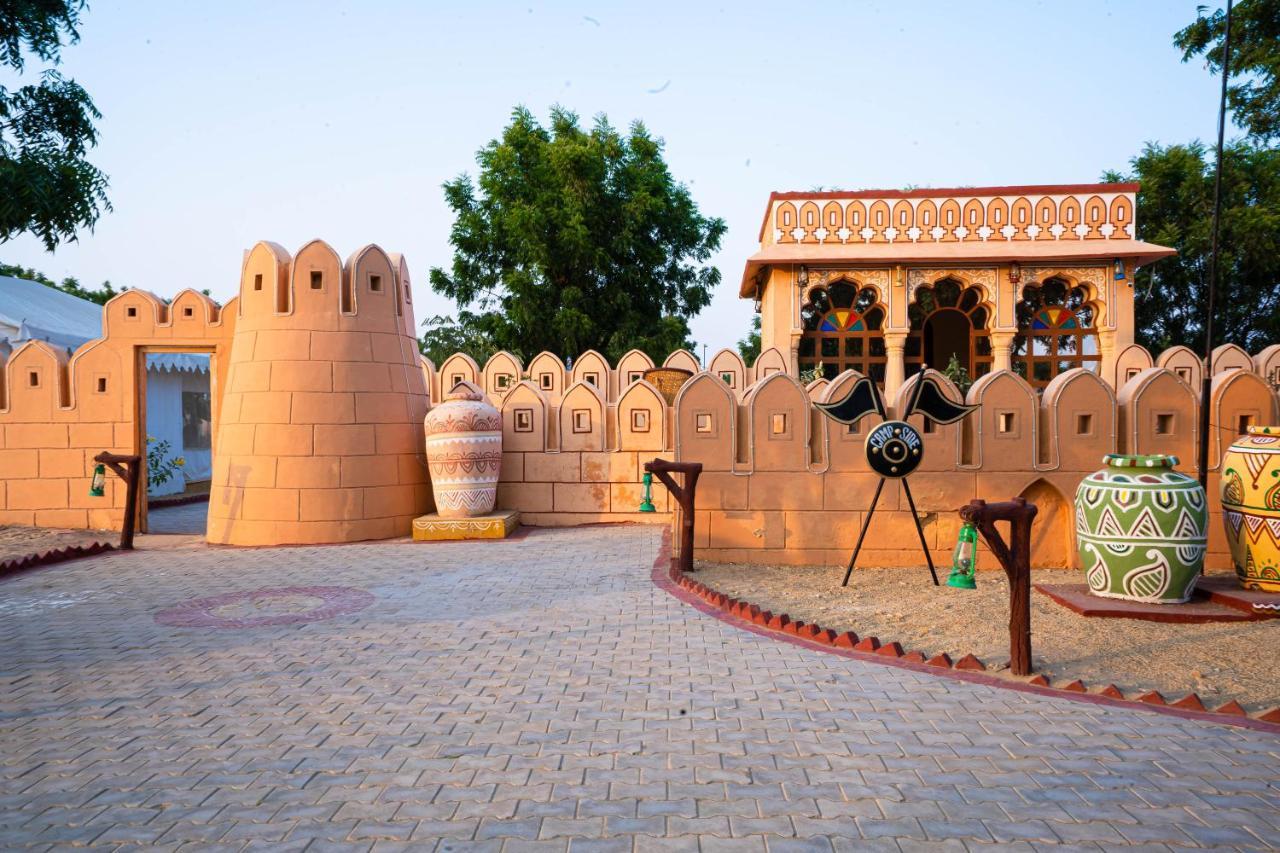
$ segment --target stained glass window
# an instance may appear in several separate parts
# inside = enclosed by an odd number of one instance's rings
[[[1057,375],[1080,366],[1097,373],[1101,360],[1094,321],[1095,313],[1083,288],[1071,286],[1063,279],[1051,278],[1039,285],[1031,284],[1026,287],[1017,306],[1018,332],[1012,348],[1012,368],[1035,388],[1042,389]]]
[[[849,368],[883,381],[886,359],[882,330],[885,314],[884,307],[878,303],[878,293],[872,288],[862,288],[854,281],[839,279],[826,286],[813,288],[801,310],[804,333],[799,345],[799,366],[801,371],[813,370],[821,364],[821,375],[831,380]]]

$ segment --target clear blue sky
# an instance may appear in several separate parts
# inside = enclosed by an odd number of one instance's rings
[[[750,304],[736,298],[736,285],[771,190],[1085,182],[1126,163],[1146,141],[1177,142],[1214,137],[1217,84],[1199,62],[1182,65],[1170,35],[1196,16],[1197,0],[1072,2],[612,3],[608,2],[266,3],[96,2],[85,17],[81,43],[65,52],[64,70],[87,87],[104,115],[95,161],[110,175],[114,210],[80,240],[50,254],[26,236],[0,246],[0,259],[95,284],[105,279],[169,296],[184,287],[209,288],[220,301],[235,294],[243,249],[269,238],[292,250],[314,236],[329,240],[343,257],[368,241],[405,254],[413,271],[418,318],[453,307],[428,290],[429,267],[449,265],[451,217],[439,185],[462,171],[475,171],[474,152],[501,131],[514,104],[524,103],[542,117],[557,102],[588,118],[603,111],[618,126],[639,118],[666,141],[667,160],[706,214],[724,217],[729,231],[715,260],[724,278],[712,305],[691,323],[698,345],[731,346],[749,325]]]

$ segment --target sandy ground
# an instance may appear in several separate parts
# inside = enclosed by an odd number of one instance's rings
[[[1178,624],[1082,617],[1032,591],[1032,646],[1034,667],[1057,684],[1080,678],[1093,690],[1112,682],[1125,692],[1157,689],[1171,702],[1194,690],[1209,708],[1233,698],[1252,711],[1280,705],[1280,620],[1239,623]],[[842,567],[779,567],[698,562],[694,578],[717,590],[772,611],[841,632],[851,631],[932,655],[943,651],[956,658],[972,651],[990,667],[1008,668],[1008,584],[1002,571],[980,572],[975,592],[945,587],[946,568],[938,567],[942,587],[933,587],[925,568],[856,570],[847,589],[841,588]],[[1036,570],[1032,583],[1078,583],[1084,580],[1078,571]]]
[[[6,561],[61,548],[78,545],[87,546],[95,542],[118,543],[120,534],[116,531],[101,531],[77,529],[40,528],[17,525],[0,525],[0,561]]]

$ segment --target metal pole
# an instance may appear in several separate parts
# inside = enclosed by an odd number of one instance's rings
[[[882,476],[879,481],[869,508],[864,518],[855,548],[850,557],[845,575],[841,585],[847,587],[859,553],[886,480]]]
[[[1205,325],[1204,363],[1202,373],[1201,404],[1199,431],[1199,483],[1207,490],[1211,392],[1212,374],[1212,325],[1218,268],[1221,195],[1228,83],[1230,72],[1232,0],[1228,0],[1226,8],[1222,66],[1222,74],[1216,160],[1211,245]]]

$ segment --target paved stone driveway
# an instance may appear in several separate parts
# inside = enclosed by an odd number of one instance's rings
[[[206,500],[192,503],[150,508],[148,512],[148,531],[153,534],[195,534],[202,535],[206,532],[209,504]]]
[[[994,689],[814,652],[735,629],[676,601],[649,581],[660,531],[640,526],[533,532],[522,540],[492,544],[384,545],[268,550],[203,549],[115,555],[56,566],[0,583],[0,848],[74,845],[301,849],[578,850],[1032,850],[1060,844],[1075,849],[1274,846],[1280,839],[1280,740],[1274,735]],[[154,614],[189,599],[273,586],[358,586],[377,597],[364,610],[311,624],[237,629],[164,627]]]

